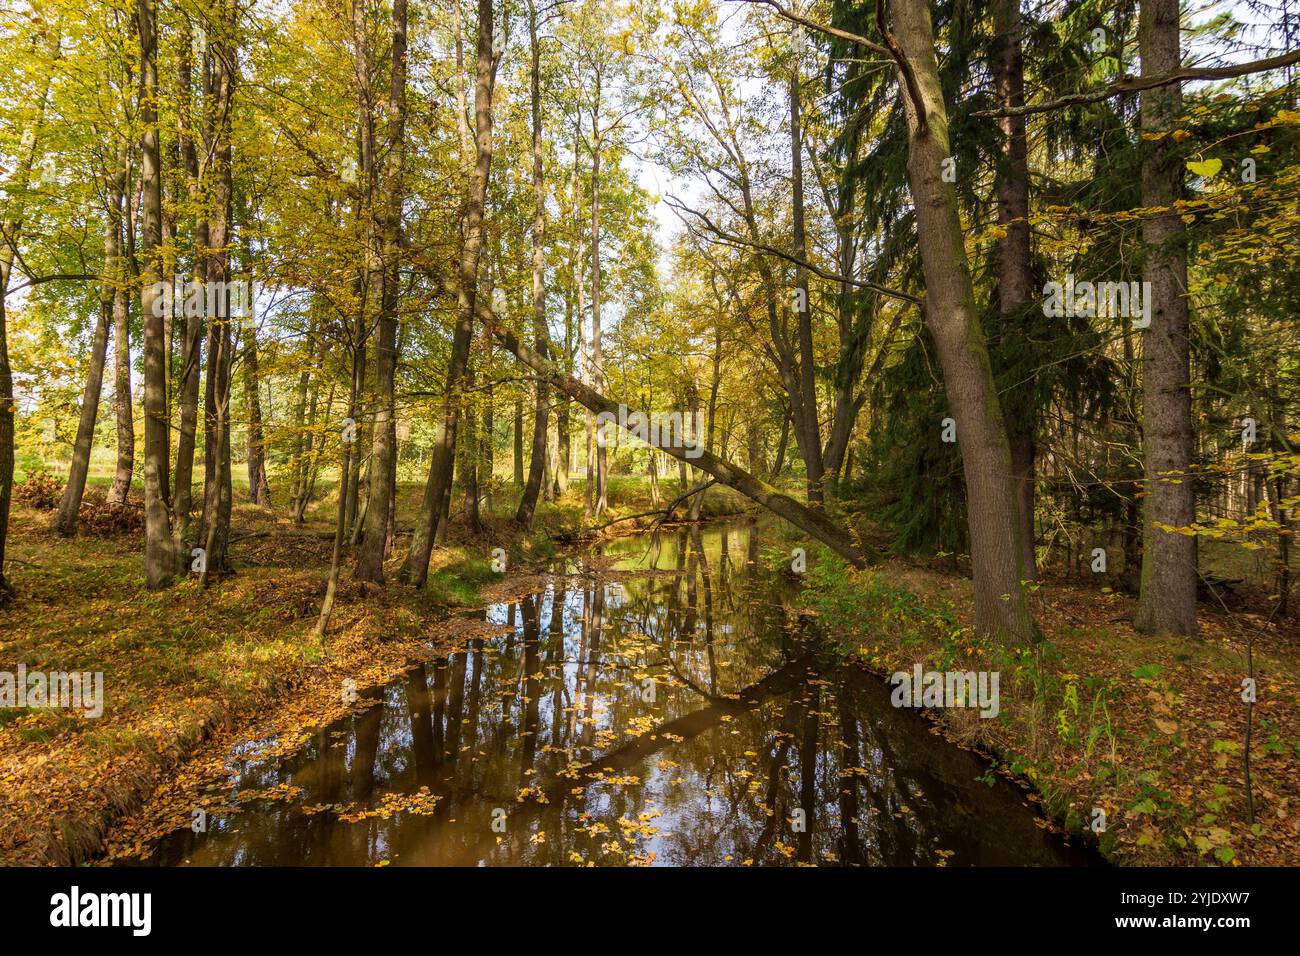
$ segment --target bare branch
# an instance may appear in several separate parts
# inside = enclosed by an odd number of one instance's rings
[[[923,304],[923,299],[914,295],[885,287],[869,281],[838,275],[775,247],[730,233],[713,223],[707,215],[685,205],[674,197],[668,196],[663,200],[676,211],[688,213],[701,221],[707,229],[723,241],[731,245],[753,249],[761,253],[779,258],[806,269],[824,280],[846,284],[870,290],[886,296],[900,299],[919,305]]]
[[[770,6],[782,18],[811,30],[856,44],[880,55],[893,58],[891,51],[885,47],[860,35],[810,20],[789,10],[774,0],[738,0],[736,1]]]
[[[736,0],[740,2],[760,4],[771,7],[780,17],[814,31],[853,43],[879,55],[887,57],[895,63],[902,77],[905,94],[912,103],[918,119],[918,131],[924,134],[927,124],[927,115],[911,65],[903,54],[901,48],[887,28],[885,15],[884,0],[876,0],[876,19],[878,28],[886,42],[883,46],[863,36],[812,20],[795,13],[774,0]]]

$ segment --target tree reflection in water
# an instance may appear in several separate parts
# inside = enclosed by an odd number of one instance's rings
[[[468,865],[668,864],[673,865],[895,865],[1076,864],[1088,859],[1040,827],[1019,790],[999,780],[993,788],[978,780],[987,769],[976,757],[933,736],[917,713],[892,709],[886,684],[828,655],[781,599],[789,583],[758,565],[758,526],[740,523],[702,529],[695,527],[610,544],[621,572],[556,576],[544,592],[487,609],[487,620],[509,626],[500,638],[471,640],[464,650],[409,671],[403,678],[372,692],[377,705],[320,733],[296,756],[247,768],[238,789],[259,790],[285,783],[303,790],[293,801],[253,801],[200,835],[183,830],[162,841],[150,862],[167,864]],[[435,799],[393,809],[423,788]]]

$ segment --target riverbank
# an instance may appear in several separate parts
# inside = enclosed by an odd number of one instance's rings
[[[297,749],[312,731],[367,705],[366,691],[392,680],[417,660],[446,653],[479,633],[468,612],[533,588],[557,554],[556,541],[581,538],[582,502],[575,496],[541,512],[535,534],[523,537],[506,517],[490,517],[486,535],[472,539],[454,524],[449,547],[437,549],[427,590],[360,588],[346,573],[328,639],[312,637],[327,568],[332,510],[326,500],[297,528],[269,509],[240,506],[234,518],[237,572],[203,591],[193,579],[151,594],[139,585],[138,530],[94,530],[70,541],[48,531],[48,513],[23,504],[15,512],[14,550],[22,599],[0,615],[0,670],[102,671],[106,704],[99,718],[47,707],[0,711],[0,861],[32,865],[134,857],[156,834],[187,825],[193,810],[223,802],[229,754],[247,740],[274,740],[277,754]],[[897,559],[858,573],[816,548],[808,556],[801,608],[844,653],[884,677],[900,669],[999,671],[1000,714],[988,720],[960,708],[927,712],[948,740],[988,755],[1070,832],[1087,834],[1102,813],[1101,851],[1120,864],[1295,864],[1300,853],[1300,786],[1291,771],[1300,752],[1300,657],[1295,626],[1203,610],[1204,640],[1191,642],[1137,636],[1126,623],[1131,598],[1050,578],[1036,589],[1034,599],[1047,642],[1034,652],[1010,652],[972,637],[969,581]],[[1250,749],[1254,823],[1247,819],[1243,757],[1245,710],[1239,695],[1249,641],[1259,690]],[[770,565],[787,565],[793,535],[769,526],[762,539]],[[651,502],[627,494],[613,518],[650,510]],[[718,494],[704,516],[735,513],[741,502]],[[642,531],[655,519],[646,517],[605,528],[605,535]],[[509,574],[492,572],[493,548],[503,548]]]
[[[957,744],[989,755],[1000,772],[1017,779],[1067,831],[1095,839],[1106,858],[1127,865],[1300,865],[1300,780],[1295,773],[1300,747],[1300,632],[1294,621],[1271,622],[1252,614],[1223,614],[1201,607],[1202,639],[1193,641],[1137,634],[1129,625],[1134,599],[1107,589],[1085,587],[1049,578],[1034,590],[1035,611],[1046,640],[1036,649],[1007,650],[973,636],[970,580],[896,559],[867,571],[855,571],[825,552],[810,564],[802,597],[804,613],[817,618],[821,632],[884,679],[899,671],[997,671],[1000,675],[1000,708],[992,720],[964,707],[927,709],[938,731]],[[1247,708],[1241,698],[1249,647],[1257,688],[1249,753],[1253,823],[1248,805],[1244,757]]]
[[[524,536],[508,517],[488,511],[486,534],[472,538],[454,521],[447,546],[435,550],[427,588],[361,588],[345,570],[327,638],[313,636],[328,570],[334,510],[328,493],[296,527],[274,509],[239,504],[232,519],[232,555],[237,571],[202,590],[193,576],[157,593],[143,590],[141,578],[141,529],[132,522],[87,522],[79,536],[66,540],[49,529],[51,510],[20,499],[14,507],[9,541],[19,599],[0,611],[0,672],[103,674],[103,713],[45,707],[0,709],[0,865],[74,865],[94,860],[110,848],[122,854],[196,805],[192,794],[218,777],[226,754],[243,740],[277,738],[282,749],[294,749],[309,729],[342,717],[369,688],[385,683],[422,656],[465,640],[465,614],[525,584],[531,571],[554,559],[557,540],[582,527],[582,502],[576,495],[541,510],[534,533]],[[629,487],[606,519],[648,511],[654,503]],[[709,496],[705,514],[735,512],[739,501],[728,493]],[[400,513],[414,513],[421,488],[403,485]],[[652,518],[613,525],[606,533],[633,532]],[[509,574],[493,571],[494,548],[501,548]],[[399,534],[390,577],[404,552],[405,536]],[[115,830],[119,821],[143,815],[128,832]]]
[[[756,562],[768,529],[748,517],[605,543],[598,555],[564,556],[549,573],[528,576],[485,613],[497,630],[407,671],[372,695],[373,706],[317,729],[298,751],[262,760],[262,740],[242,745],[220,769],[223,787],[176,801],[167,833],[134,862],[162,866],[807,866],[1070,866],[1095,862],[1072,841],[1062,839],[1013,783],[987,776],[988,763],[933,734],[921,715],[892,708],[889,694],[859,666],[846,665],[786,603],[791,587]],[[194,806],[203,809],[201,833],[188,826]],[[114,838],[137,828],[133,817]]]

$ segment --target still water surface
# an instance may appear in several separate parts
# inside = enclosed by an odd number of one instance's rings
[[[604,556],[617,558],[614,574],[567,563],[544,592],[488,608],[486,620],[501,625],[499,636],[473,640],[460,652],[415,668],[372,695],[376,705],[321,731],[299,753],[247,766],[238,779],[239,794],[282,788],[280,798],[248,800],[237,814],[209,818],[208,833],[178,832],[161,841],[149,862],[167,865],[755,865],[1077,865],[1089,858],[1046,830],[1019,789],[996,777],[990,787],[984,762],[936,736],[916,713],[891,707],[887,684],[834,658],[781,602],[789,584],[757,563],[761,525],[734,523],[622,540],[604,547]]]

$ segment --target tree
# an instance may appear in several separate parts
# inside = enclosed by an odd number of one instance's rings
[[[394,498],[396,460],[394,404],[394,384],[397,359],[397,345],[403,169],[405,146],[407,64],[407,0],[394,0],[389,93],[382,196],[376,231],[379,244],[378,259],[380,270],[380,313],[377,324],[376,355],[376,403],[364,535],[357,557],[356,578],[374,583],[384,583],[383,561],[388,549],[388,533]]]
[[[171,538],[171,521],[166,493],[170,451],[167,406],[167,344],[164,340],[165,301],[157,289],[162,280],[161,242],[162,238],[161,154],[157,104],[159,93],[157,62],[158,35],[154,0],[137,0],[140,49],[139,114],[142,128],[140,141],[142,213],[141,258],[141,308],[144,326],[144,436],[145,578],[148,589],[159,589],[171,582],[176,569],[176,555]]]
[[[492,162],[492,95],[501,52],[494,44],[492,0],[479,0],[472,147],[475,161],[469,182],[462,223],[462,238],[456,290],[457,318],[448,368],[441,429],[431,457],[430,470],[412,540],[401,571],[402,580],[422,588],[427,580],[429,560],[450,491],[459,409],[473,335],[485,202]],[[464,109],[458,110],[463,152],[468,156],[471,139],[463,123]]]
[[[209,301],[217,302],[216,315],[209,315],[205,403],[207,412],[204,453],[205,473],[203,509],[197,537],[204,554],[199,581],[206,587],[211,573],[230,570],[228,551],[233,496],[231,466],[231,406],[235,345],[232,299],[234,223],[234,154],[232,125],[239,44],[234,0],[220,0],[211,45],[211,85],[207,97],[211,105],[212,204],[209,211],[206,274]]]
[[[109,170],[107,194],[109,201],[106,211],[104,233],[104,272],[100,305],[96,321],[69,476],[64,488],[55,527],[63,536],[72,536],[76,531],[88,471],[105,367],[109,330],[113,320],[119,277],[115,274],[120,258],[120,219],[125,179],[125,169]]]
[[[536,0],[529,0],[530,80],[531,136],[534,214],[532,236],[532,303],[536,352],[544,359],[549,359],[549,337],[547,329],[545,263],[546,198],[542,144],[543,130],[541,106],[541,55]],[[546,464],[549,396],[545,383],[539,379],[535,384],[534,427],[527,479],[516,514],[516,520],[527,529],[531,527]]]
[[[951,158],[947,126],[947,108],[941,90],[928,4],[895,3],[892,13],[897,40],[885,35],[890,54],[897,60],[909,131],[908,176],[914,203],[920,252],[926,283],[925,315],[943,370],[944,386],[964,465],[970,531],[976,628],[984,633],[1000,633],[1013,640],[1030,641],[1038,639],[1024,584],[1027,572],[1017,536],[1022,523],[1011,480],[1011,452],[983,335],[978,322],[973,287],[964,247],[953,185],[942,175]]]
[[[1012,114],[998,119],[1003,139],[996,185],[999,226],[1006,232],[998,241],[998,297],[1004,328],[1024,328],[1025,313],[1035,305],[1030,237],[1028,149],[1024,116]],[[1036,390],[1026,384],[1016,390],[1019,401],[1008,416],[1013,474],[1017,498],[1018,541],[1025,578],[1034,578],[1036,566],[1034,520]],[[1000,106],[1014,110],[1024,104],[1024,68],[1022,50],[1022,23],[1019,0],[996,0],[992,11],[995,42],[994,74]]]
[[[187,197],[195,212],[192,281],[207,284],[210,249],[209,217],[206,208],[205,179],[212,166],[207,160],[219,118],[215,99],[204,89],[201,128],[196,127],[193,106],[194,99],[193,50],[195,39],[189,17],[182,13],[178,71],[178,139]],[[193,505],[193,472],[197,433],[201,356],[205,325],[202,309],[187,309],[182,334],[179,383],[176,392],[178,427],[173,508],[173,537],[179,555],[189,554],[191,516]],[[130,430],[130,401],[125,404],[125,418],[119,417],[119,448],[129,439],[122,430]],[[212,49],[204,42],[202,46],[202,76],[212,76]],[[200,151],[205,159],[201,167],[199,161]],[[129,398],[129,370],[126,379]]]
[[[1184,635],[1196,633],[1196,538],[1173,530],[1188,528],[1196,518],[1191,466],[1192,458],[1190,327],[1187,294],[1188,282],[1183,224],[1173,204],[1182,196],[1183,164],[1170,140],[1162,138],[1151,144],[1142,166],[1142,204],[1148,211],[1141,226],[1145,255],[1144,277],[1151,296],[1151,325],[1143,331],[1143,427],[1145,443],[1145,487],[1141,592],[1134,623],[1139,630]],[[1143,76],[1168,75],[1180,67],[1180,21],[1178,0],[1142,0],[1139,31]],[[1142,92],[1142,130],[1153,135],[1168,133],[1182,112],[1181,84],[1176,82]]]

